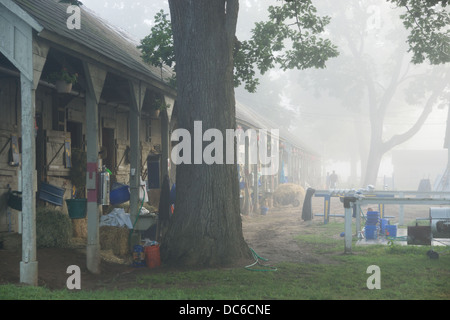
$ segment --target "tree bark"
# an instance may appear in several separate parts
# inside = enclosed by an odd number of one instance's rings
[[[202,131],[212,128],[220,130],[225,139],[225,129],[235,129],[235,101],[233,81],[233,50],[238,11],[238,0],[169,0],[176,58],[178,119],[179,128],[187,129],[191,134],[192,155],[197,150],[194,146],[194,121],[202,121]],[[250,251],[243,237],[239,201],[239,191],[237,167],[235,164],[194,164],[193,159],[190,164],[179,164],[176,169],[177,193],[174,212],[167,232],[161,244],[161,257],[164,264],[181,266],[214,266],[232,264],[239,260],[250,257]]]

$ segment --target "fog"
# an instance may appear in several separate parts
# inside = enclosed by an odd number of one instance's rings
[[[444,71],[448,72],[448,66],[433,67],[426,63],[418,65],[412,64],[406,41],[408,34],[399,17],[402,11],[384,0],[361,1],[351,0],[314,1],[320,15],[329,15],[332,19],[327,28],[327,35],[338,48],[340,56],[327,62],[327,68],[319,70],[292,70],[288,71],[272,70],[260,78],[260,85],[256,93],[247,93],[243,87],[236,88],[237,100],[273,120],[281,127],[288,127],[290,131],[300,137],[305,145],[312,148],[323,156],[324,173],[334,170],[340,175],[343,187],[357,187],[368,156],[371,133],[371,110],[385,98],[386,90],[391,87],[394,70],[398,69],[400,81],[395,85],[393,94],[388,103],[382,125],[383,142],[402,134],[414,125],[432,93],[438,90],[438,97],[433,104],[432,110],[418,132],[411,138],[387,151],[382,158],[378,178],[389,182],[394,174],[393,156],[403,150],[417,150],[424,156],[429,150],[441,151],[432,155],[440,161],[429,165],[425,159],[420,169],[413,166],[411,170],[419,177],[434,179],[438,172],[444,173],[447,162],[447,151],[443,148],[449,102],[449,88],[443,89],[433,82]],[[83,4],[103,18],[128,32],[138,41],[150,33],[154,15],[162,9],[169,14],[168,0],[135,1],[82,0]],[[268,6],[279,4],[277,0],[241,0],[237,32],[237,38],[244,40],[249,39],[254,23],[266,19]],[[376,85],[375,98],[371,102],[365,83],[368,77]],[[417,189],[416,182],[411,182],[409,190]],[[354,51],[355,47],[358,51],[357,57]]]

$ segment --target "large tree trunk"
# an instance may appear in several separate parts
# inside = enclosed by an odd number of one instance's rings
[[[238,0],[170,0],[169,2],[174,40],[178,89],[177,98],[179,127],[187,129],[192,135],[192,160],[196,150],[194,146],[194,121],[202,121],[202,131],[212,128],[220,130],[225,139],[225,129],[235,129],[235,101],[233,81],[233,52],[238,10]],[[239,191],[237,166],[232,164],[194,164],[193,159],[191,164],[179,164],[176,169],[177,192],[174,213],[168,230],[161,245],[161,254],[163,262],[169,265],[200,266],[213,266],[231,264],[250,256],[250,251],[243,237],[239,203]]]

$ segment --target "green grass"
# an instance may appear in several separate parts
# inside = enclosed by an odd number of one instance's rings
[[[144,275],[137,279],[135,288],[125,289],[89,291],[52,290],[42,287],[31,287],[11,285],[0,285],[0,299],[49,299],[54,300],[99,299],[131,299],[136,300],[143,299],[172,300],[186,299],[201,300],[261,300],[272,299],[289,300],[332,299],[336,300],[345,299],[359,300],[386,299],[424,300],[431,299],[448,300],[450,296],[450,254],[441,254],[438,260],[430,260],[425,254],[431,247],[403,246],[396,244],[389,246],[353,246],[352,254],[343,254],[343,238],[338,236],[343,229],[343,224],[331,223],[327,225],[311,226],[310,233],[297,236],[300,244],[326,256],[330,264],[296,263],[281,263],[276,265],[277,271],[262,272],[258,271],[250,271],[244,268],[222,269],[156,273]],[[366,283],[367,279],[371,274],[365,273],[370,265],[380,266],[381,280],[381,289],[368,290]],[[446,248],[434,248],[439,252]]]

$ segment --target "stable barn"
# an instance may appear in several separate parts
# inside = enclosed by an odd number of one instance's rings
[[[278,151],[278,169],[275,174],[269,175],[261,175],[261,163],[258,158],[257,164],[241,164],[239,167],[239,176],[241,184],[241,211],[244,213],[259,212],[261,206],[271,207],[273,204],[273,194],[279,185],[285,183],[295,184],[301,186],[305,189],[310,186],[314,187],[320,185],[321,178],[322,160],[320,154],[310,148],[298,137],[294,135],[284,128],[268,119],[248,106],[236,101],[236,122],[238,127],[245,131],[252,129],[257,132],[261,129],[265,129],[270,136],[271,129],[279,129],[279,136],[274,138],[279,140]],[[243,146],[238,150],[242,157],[250,158],[251,149]],[[253,194],[258,194],[258,198],[254,197]],[[266,152],[270,155],[270,149]]]
[[[132,216],[137,214],[137,204],[142,181],[146,181],[151,202],[159,200],[160,177],[168,171],[169,143],[169,125],[176,94],[175,90],[168,84],[172,74],[168,69],[149,66],[143,62],[135,43],[122,33],[95,15],[83,6],[80,12],[80,29],[68,29],[67,21],[71,14],[66,11],[68,6],[52,0],[0,0],[0,148],[0,233],[21,231],[23,259],[21,263],[21,282],[35,284],[37,280],[37,269],[34,222],[37,205],[52,205],[66,212],[65,200],[76,196],[87,197],[87,265],[91,272],[97,272],[99,263],[98,218],[102,211],[102,206],[98,204],[97,178],[104,165],[111,171],[111,184],[117,182],[130,186],[130,209]],[[74,190],[70,173],[79,164],[73,163],[75,152],[86,152],[86,173],[79,171],[87,176],[85,190]],[[69,89],[59,88],[52,76],[62,72],[77,78]],[[23,199],[22,218],[19,211],[7,206],[12,192]],[[45,196],[49,188],[54,188],[58,192]]]

